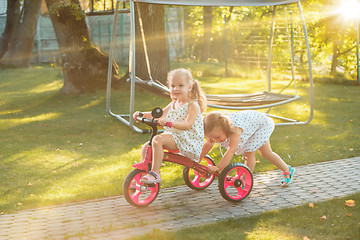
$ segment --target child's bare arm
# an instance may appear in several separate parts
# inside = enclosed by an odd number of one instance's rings
[[[199,106],[193,102],[189,104],[188,114],[187,117],[184,122],[172,122],[172,127],[181,130],[187,130],[191,128],[195,122],[197,116],[200,110]]]
[[[171,106],[171,102],[172,103],[171,101],[163,110],[163,114],[161,118],[159,119],[166,118],[167,115]]]
[[[205,142],[203,146],[202,151],[199,158],[199,162],[201,161],[212,148],[214,144],[215,143],[208,140],[206,141]]]
[[[228,149],[224,155],[222,159],[217,166],[211,167],[211,171],[214,172],[220,171],[226,167],[231,161],[235,153],[239,143],[240,139],[240,134],[238,133],[234,133],[230,136],[229,141],[229,145]]]

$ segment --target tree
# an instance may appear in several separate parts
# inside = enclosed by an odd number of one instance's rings
[[[152,4],[135,3],[135,19],[136,43],[135,48],[136,52],[135,55],[136,65],[135,72],[136,76],[144,80],[149,80],[149,76],[146,62],[144,44],[143,40],[145,40],[145,44],[147,51],[150,64],[150,69],[153,80],[157,80],[165,84],[167,81],[167,74],[169,70],[165,29],[164,14],[164,6],[160,5]],[[123,78],[128,78],[129,74],[128,72]],[[144,39],[142,36],[141,31],[144,30]],[[141,29],[141,23],[143,28]]]
[[[17,67],[29,67],[30,63],[30,59],[32,54],[32,50],[36,33],[37,24],[40,13],[41,0],[25,0],[23,8],[21,14],[17,14],[18,9],[19,1],[15,0],[14,1],[8,0],[8,12],[10,15],[7,20],[7,25],[8,29],[5,29],[5,37],[3,43],[3,47],[2,51],[6,55],[4,55],[2,60],[3,64],[12,66]]]
[[[80,5],[79,0],[45,0],[49,11],[50,18],[52,22],[58,43],[60,54],[60,60],[63,72],[64,80],[64,84],[61,91],[65,94],[81,94],[95,91],[98,89],[105,89],[106,85],[108,61],[108,54],[104,53],[94,45],[85,20],[85,15]],[[119,83],[118,67],[113,60],[113,86],[118,87]]]
[[[212,7],[206,6],[204,6],[203,9],[204,22],[203,26],[204,26],[203,45],[203,49],[202,54],[201,61],[206,61],[211,57],[210,54],[211,39],[212,21]]]
[[[336,71],[341,67],[344,76],[354,73],[356,54],[352,53],[356,47],[356,28],[343,15],[339,10],[341,1],[333,0],[309,0],[304,2],[304,13],[312,15],[309,17],[304,16],[308,20],[307,23],[312,60],[315,65],[328,68],[331,75],[336,76],[339,72]],[[324,70],[320,72],[324,75]]]
[[[10,40],[12,36],[15,31],[16,23],[18,20],[20,16],[20,1],[18,0],[8,0],[7,3],[7,12],[6,25],[4,31],[0,40],[0,59],[2,58],[8,49],[9,48]]]
[[[337,74],[337,69],[339,65],[339,58],[347,54],[354,49],[356,45],[350,40],[355,38],[351,35],[352,29],[346,26],[346,25],[342,20],[342,16],[337,15],[335,14],[320,20],[317,25],[317,30],[323,29],[323,31],[321,39],[322,43],[332,44],[332,54],[330,70],[330,74],[334,76]],[[344,44],[345,41],[348,44]]]

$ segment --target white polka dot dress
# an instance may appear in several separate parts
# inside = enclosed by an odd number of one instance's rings
[[[204,142],[204,133],[203,120],[199,105],[195,102],[198,106],[199,111],[197,116],[195,122],[191,128],[187,130],[177,130],[179,129],[165,127],[165,130],[164,134],[171,134],[175,141],[180,153],[181,154],[195,161],[198,161],[201,153]],[[188,114],[188,107],[189,103],[184,104],[176,109],[174,109],[174,102],[172,102],[168,113],[166,117],[168,121],[176,122],[181,122],[185,121]]]
[[[265,144],[269,139],[274,129],[275,124],[272,118],[268,117],[263,113],[257,112],[258,111],[247,110],[233,113],[228,115],[228,117],[233,125],[244,130],[240,137],[240,141],[237,150],[234,154],[241,155],[245,152],[252,152],[257,150]],[[228,148],[229,144],[229,140],[227,138],[225,142],[220,143],[222,147]]]

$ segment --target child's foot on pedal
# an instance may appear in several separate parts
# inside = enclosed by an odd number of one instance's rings
[[[159,171],[159,174],[156,173],[152,171],[149,171],[147,175],[143,176],[140,181],[142,183],[148,184],[159,183],[161,182],[161,175]]]

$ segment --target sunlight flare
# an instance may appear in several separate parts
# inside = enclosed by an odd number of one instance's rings
[[[345,0],[344,2],[343,0],[338,11],[345,19],[352,19],[357,18],[360,11],[360,3],[356,0]]]

